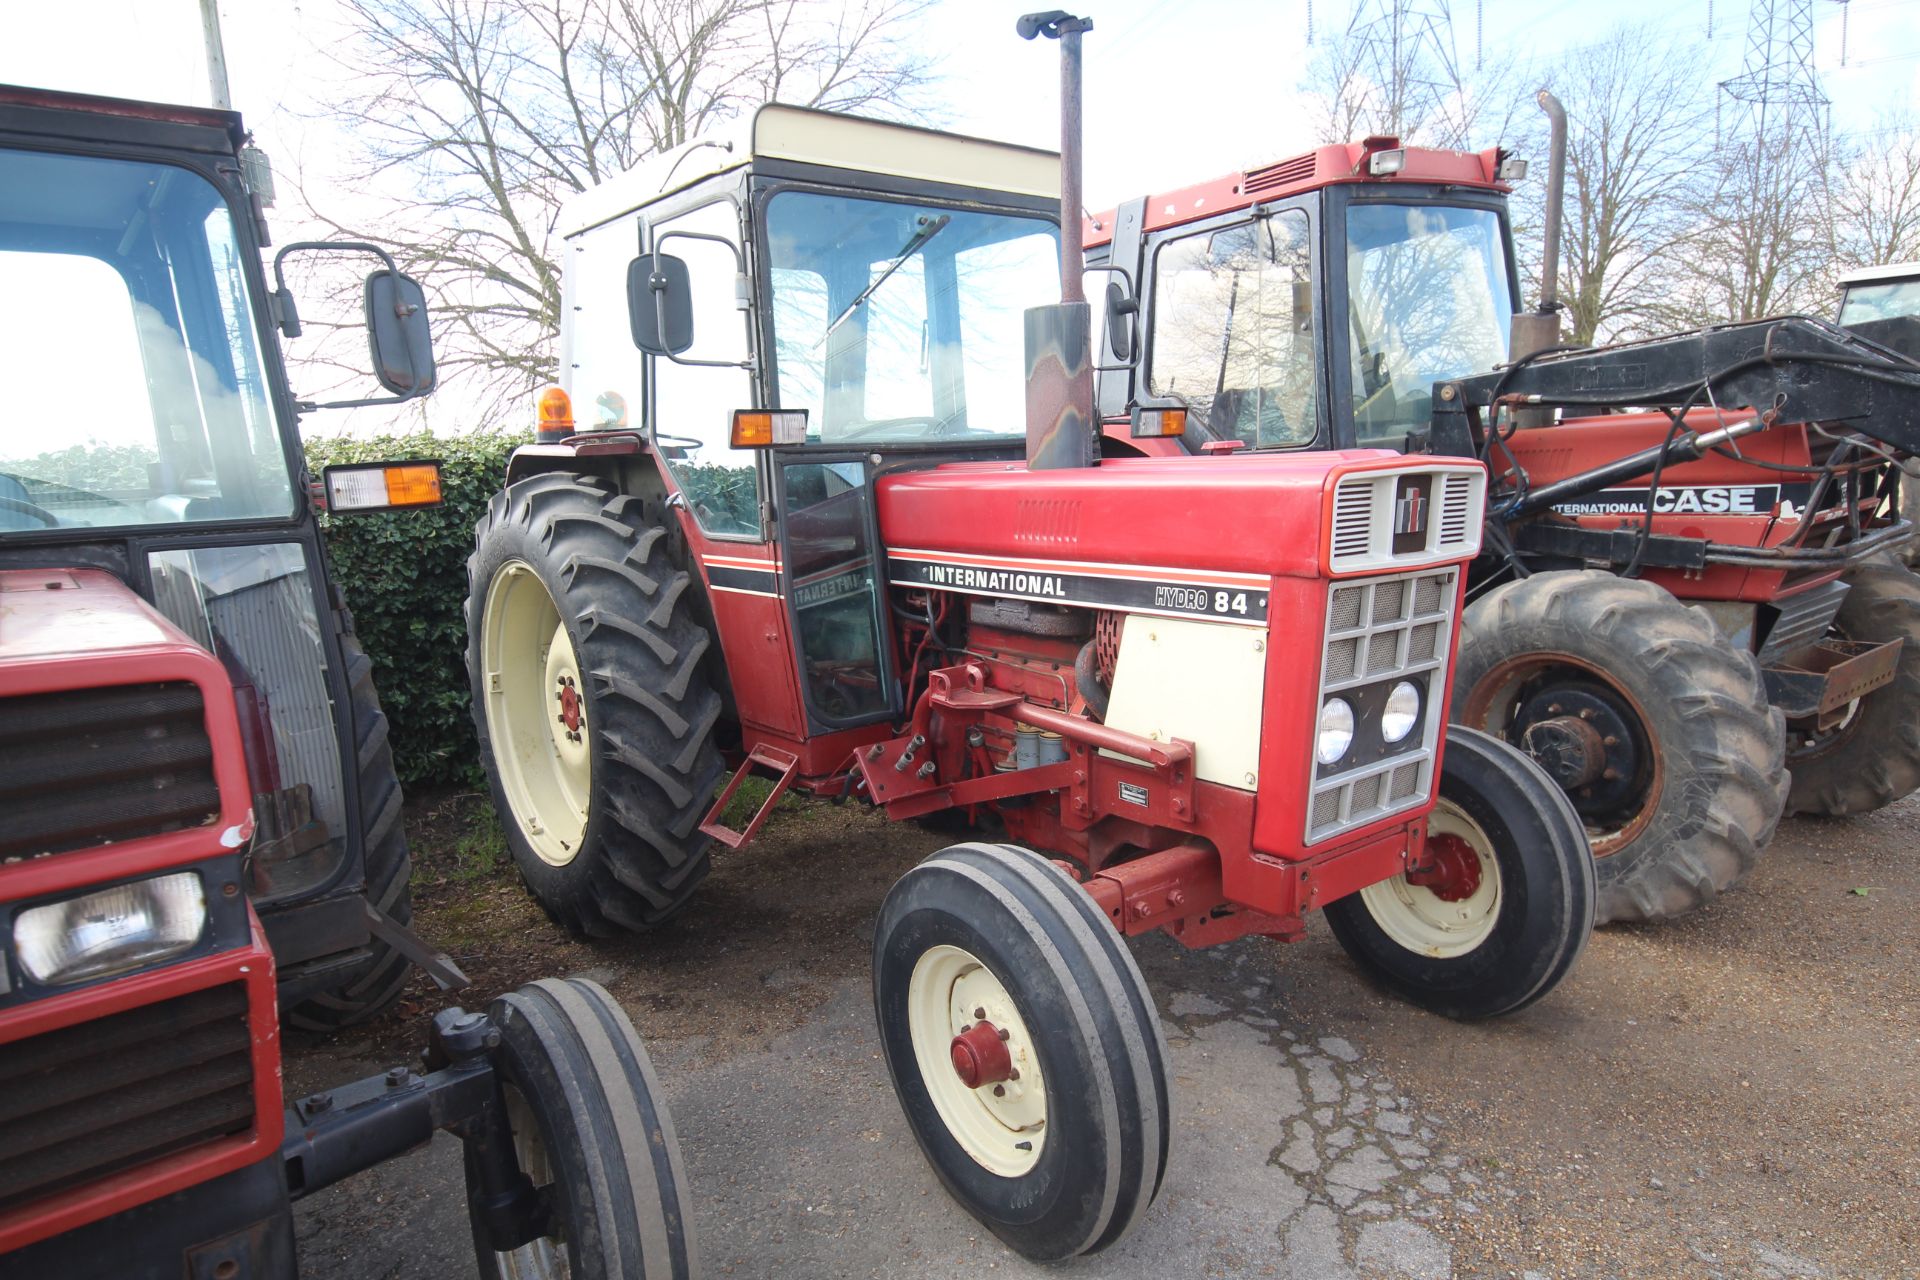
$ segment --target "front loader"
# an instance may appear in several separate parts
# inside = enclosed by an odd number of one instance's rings
[[[1481,458],[1492,473],[1484,540],[1472,566],[1452,708],[1457,720],[1520,745],[1566,789],[1599,859],[1600,921],[1660,919],[1695,908],[1746,875],[1785,810],[1839,815],[1877,809],[1920,786],[1920,581],[1874,561],[1911,535],[1891,507],[1900,458],[1910,453],[1920,370],[1865,336],[1795,317],[1592,352],[1559,352],[1549,261],[1541,311],[1520,314],[1506,195],[1525,164],[1495,148],[1477,154],[1413,148],[1379,136],[1129,202],[1089,220],[1089,265],[1109,279],[1099,396],[1110,451],[1259,457],[1312,448],[1382,447],[1413,456]],[[1557,228],[1558,161],[1549,195],[1549,259]]]
[[[996,831],[936,853],[893,886],[875,925],[874,994],[885,1060],[916,1139],[955,1199],[1022,1255],[1055,1260],[1106,1248],[1137,1224],[1162,1185],[1172,1121],[1171,1073],[1153,1002],[1123,939],[1157,931],[1193,948],[1255,935],[1294,940],[1317,910],[1361,969],[1408,1000],[1451,1017],[1486,1017],[1522,1009],[1565,978],[1591,929],[1592,865],[1574,813],[1541,770],[1503,741],[1446,723],[1458,611],[1482,524],[1484,465],[1363,450],[1258,458],[1101,459],[1079,268],[1075,75],[1084,20],[1056,12],[1022,20],[1022,33],[1062,40],[1067,155],[782,105],[761,108],[738,138],[697,142],[584,194],[564,210],[563,385],[541,396],[541,441],[517,451],[476,537],[468,608],[473,705],[493,795],[526,885],[560,925],[596,938],[667,924],[696,891],[718,849],[740,849],[785,792],[872,803],[896,819],[962,817]],[[723,821],[745,778],[771,781],[746,822]]]

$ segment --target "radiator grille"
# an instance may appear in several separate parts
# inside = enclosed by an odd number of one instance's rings
[[[1343,477],[1335,487],[1328,563],[1335,572],[1400,569],[1476,555],[1479,549],[1486,477],[1478,468],[1425,471],[1408,469],[1361,472]],[[1395,524],[1398,511],[1415,525],[1413,534]],[[1408,494],[1417,488],[1419,497],[1408,504]]]
[[[1458,570],[1451,566],[1439,570],[1362,579],[1334,585],[1329,594],[1327,635],[1317,707],[1334,695],[1361,704],[1357,694],[1405,678],[1425,685],[1421,722],[1399,751],[1361,766],[1315,764],[1305,840],[1310,845],[1425,801],[1433,786],[1432,768],[1442,724],[1438,706],[1444,691],[1452,632]]]
[[[254,1113],[246,991],[241,984],[231,984],[185,995],[0,1046],[0,1152],[0,1213],[28,1200],[103,1177],[253,1127]]]
[[[0,699],[0,858],[46,854],[156,834],[215,820],[220,808],[201,694],[191,682],[100,687]]]

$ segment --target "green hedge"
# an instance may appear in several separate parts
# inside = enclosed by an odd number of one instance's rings
[[[308,438],[306,456],[315,477],[329,464],[417,458],[442,459],[444,505],[435,509],[379,515],[322,518],[335,576],[354,617],[357,634],[374,662],[376,686],[389,719],[395,761],[402,784],[474,783],[479,774],[464,656],[466,641],[463,605],[474,526],[504,478],[508,454],[527,436],[481,433],[446,437],[423,432],[399,436]]]

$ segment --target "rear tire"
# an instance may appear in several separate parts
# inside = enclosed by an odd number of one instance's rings
[[[339,637],[349,689],[351,722],[355,740],[363,834],[364,866],[367,898],[381,912],[403,926],[411,922],[410,859],[403,819],[402,794],[393,763],[388,724],[374,686],[372,661],[351,632]],[[411,976],[410,962],[377,936],[368,942],[373,957],[365,969],[347,982],[306,999],[286,1012],[285,1023],[303,1031],[327,1033],[377,1018],[399,998]]]
[[[1454,876],[1434,883],[1412,883],[1405,873],[1337,900],[1324,908],[1331,930],[1348,954],[1380,984],[1423,1008],[1452,1018],[1479,1019],[1515,1012],[1549,993],[1571,969],[1591,935],[1596,888],[1594,866],[1579,819],[1555,783],[1522,752],[1495,738],[1455,725],[1447,728],[1438,800],[1429,822],[1429,860],[1449,841],[1448,855],[1459,860]]]
[[[522,1170],[537,1188],[549,1188],[553,1233],[509,1253],[492,1251],[471,1211],[479,1273],[483,1280],[519,1280],[523,1277],[569,1276],[576,1280],[683,1280],[696,1270],[688,1188],[672,1122],[646,1052],[625,1013],[598,984],[582,979],[536,981],[497,999],[489,1010],[502,1038],[493,1053]],[[470,1154],[466,1164],[469,1204],[480,1193],[476,1167]]]
[[[1455,722],[1525,747],[1531,730],[1536,751],[1554,739],[1541,733],[1586,711],[1607,745],[1595,760],[1613,773],[1574,787],[1570,798],[1585,825],[1599,872],[1598,923],[1658,920],[1690,912],[1745,878],[1776,829],[1787,795],[1783,716],[1769,705],[1754,657],[1729,645],[1703,611],[1688,607],[1655,584],[1598,571],[1543,573],[1503,585],[1467,609],[1463,621],[1452,703]],[[1559,734],[1562,745],[1579,735]]]
[[[596,478],[548,473],[523,480],[495,496],[476,528],[476,549],[469,561],[468,662],[476,731],[492,796],[521,876],[549,916],[574,936],[605,937],[657,927],[681,910],[709,869],[710,838],[697,831],[723,771],[713,736],[722,706],[703,665],[712,641],[690,608],[691,580],[667,555],[665,530],[644,519],[644,503]]]
[[[908,872],[889,890],[874,936],[874,994],[882,1045],[897,1095],[918,1143],[951,1195],[1013,1250],[1035,1261],[1055,1261],[1104,1249],[1132,1229],[1156,1197],[1165,1172],[1171,1121],[1167,1051],[1149,991],[1122,938],[1080,887],[1053,863],[1015,846],[972,843],[946,848]],[[988,1027],[987,1051],[1004,1044],[1014,1077],[988,1075],[970,1088],[950,1057],[954,1037],[976,1026]]]
[[[1850,588],[1836,617],[1833,630],[1844,639],[1867,642],[1904,641],[1892,681],[1861,698],[1852,717],[1827,735],[1818,735],[1808,724],[1789,725],[1788,761],[1793,772],[1788,812],[1838,816],[1872,812],[1920,788],[1920,577],[1897,565],[1867,564],[1853,570],[1846,576]]]

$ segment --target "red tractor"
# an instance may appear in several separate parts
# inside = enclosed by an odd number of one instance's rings
[[[770,105],[732,142],[699,141],[581,196],[564,211],[563,386],[542,396],[543,441],[517,451],[470,559],[469,656],[475,715],[494,797],[525,882],[555,920],[578,935],[607,936],[669,922],[707,875],[715,844],[739,848],[783,792],[866,801],[901,819],[975,819],[1005,833],[944,849],[900,879],[881,907],[874,940],[874,994],[884,1052],[901,1104],[923,1150],[955,1198],[1019,1253],[1052,1260],[1106,1248],[1135,1225],[1160,1188],[1171,1133],[1170,1077],[1155,1007],[1123,939],[1160,931],[1193,948],[1253,935],[1293,940],[1316,909],[1363,971],[1419,1005],[1459,1018],[1511,1013],[1565,978],[1591,928],[1592,865],[1571,807],[1537,766],[1499,740],[1445,723],[1464,567],[1478,550],[1484,467],[1359,449],[1256,458],[1097,459],[1085,301],[1048,302],[1080,281],[1076,159],[891,123]],[[1061,37],[1071,71],[1084,22],[1057,12],[1023,21],[1025,31]],[[772,780],[751,820],[722,824],[737,789],[754,773]]]
[[[1131,202],[1089,220],[1089,263],[1110,274],[1099,397],[1112,448],[1183,454],[1233,450],[1249,464],[1303,450],[1375,447],[1426,457],[1479,457],[1492,471],[1485,540],[1471,567],[1453,702],[1455,719],[1524,747],[1568,792],[1599,860],[1599,921],[1657,919],[1692,909],[1746,875],[1784,810],[1838,815],[1877,809],[1920,786],[1920,579],[1872,560],[1911,533],[1891,506],[1898,460],[1919,443],[1920,369],[1890,350],[1820,321],[1789,319],[1592,352],[1556,349],[1551,283],[1540,314],[1515,315],[1519,287],[1506,208],[1508,181],[1525,170],[1506,153],[1433,151],[1375,137]],[[1557,231],[1557,178],[1549,194],[1549,283]]]
[[[385,720],[323,550],[316,515],[437,502],[437,463],[334,469],[313,486],[302,462],[294,400],[272,327],[297,332],[289,293],[266,284],[258,171],[237,114],[0,86],[0,281],[23,317],[0,347],[5,384],[67,399],[86,386],[85,412],[11,416],[0,430],[0,1203],[0,1270],[9,1275],[214,1280],[294,1274],[292,1201],[450,1129],[465,1140],[472,1216],[483,1276],[540,1274],[566,1260],[581,1274],[688,1274],[684,1184],[643,1050],[618,1006],[590,982],[536,982],[478,1012],[442,1011],[418,1073],[405,1067],[286,1105],[281,1082],[281,1023],[326,1029],[369,1017],[393,1001],[415,960],[451,982],[458,972],[406,929],[408,860]],[[421,291],[388,261],[368,279],[365,308],[376,369],[389,402],[426,393],[434,378]]]

